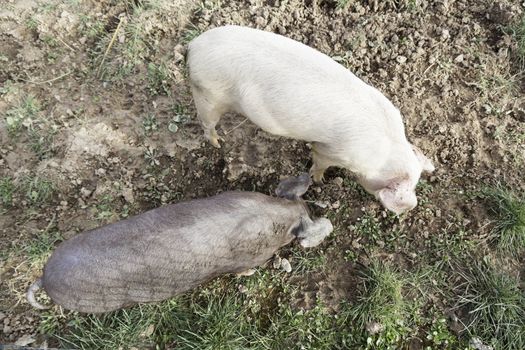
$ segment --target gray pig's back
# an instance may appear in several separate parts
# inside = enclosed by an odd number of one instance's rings
[[[214,197],[173,204],[146,212],[140,215],[78,235],[60,245],[45,266],[43,280],[46,291],[55,302],[67,308],[85,312],[104,312],[141,302],[158,301],[190,289],[216,276],[230,272],[238,272],[259,265],[271,257],[275,250],[291,241],[294,237],[286,231],[306,211],[301,203],[272,198],[258,193],[227,192]]]

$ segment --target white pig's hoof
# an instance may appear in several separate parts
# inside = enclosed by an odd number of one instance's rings
[[[221,148],[221,146],[219,142],[218,138],[210,138],[209,140],[213,147],[214,146],[216,148]]]
[[[313,176],[313,180],[314,184],[319,185],[323,185],[324,183],[324,176],[322,175],[318,175],[314,174]]]

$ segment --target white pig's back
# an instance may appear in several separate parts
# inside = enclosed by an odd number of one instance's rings
[[[395,109],[383,95],[327,56],[305,45],[285,37],[271,33],[237,26],[227,26],[210,30],[192,41],[190,45],[188,58],[192,82],[209,93],[217,94],[217,99],[229,104],[234,111],[244,114],[263,129],[274,134],[311,141],[331,143],[336,138],[343,140],[348,135],[366,135],[367,139],[383,137],[385,130],[402,127],[401,119],[386,112],[391,108]]]

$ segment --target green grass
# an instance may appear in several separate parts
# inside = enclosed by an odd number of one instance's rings
[[[374,259],[368,267],[363,267],[360,282],[356,285],[357,295],[355,299],[342,302],[336,312],[323,303],[321,299],[314,300],[308,310],[296,307],[293,301],[297,300],[298,286],[289,280],[290,274],[270,268],[257,269],[255,275],[248,277],[226,276],[215,280],[196,290],[163,302],[142,305],[101,315],[83,315],[73,312],[60,313],[55,310],[41,314],[39,330],[58,339],[63,347],[86,349],[122,348],[139,347],[189,349],[327,349],[401,349],[415,337],[426,337],[426,344],[433,345],[427,349],[458,349],[459,339],[448,330],[445,320],[433,316],[434,322],[422,316],[426,290],[424,275],[400,270]],[[373,322],[381,326],[377,332],[370,332]]]
[[[14,239],[12,247],[1,252],[0,256],[5,262],[6,266],[13,266],[17,273],[10,278],[6,280],[5,291],[11,300],[17,303],[25,303],[25,292],[28,286],[33,283],[38,276],[42,274],[42,268],[56,245],[63,239],[59,232],[56,231],[54,218],[53,217],[44,230],[40,230],[31,236],[30,239]],[[49,297],[44,293],[39,293],[36,298],[44,304],[50,303]],[[3,290],[1,294],[5,294]]]
[[[306,273],[322,270],[324,266],[326,266],[327,259],[323,252],[316,249],[308,249],[296,248],[292,250],[292,255],[289,259],[291,263],[293,272],[301,274]]]
[[[34,96],[29,94],[22,98],[16,106],[14,106],[7,111],[4,116],[6,122],[7,130],[11,137],[18,136],[21,131],[23,127],[30,128],[32,124],[38,116],[40,112],[40,107],[39,103]]]
[[[153,95],[157,95],[161,94],[165,95],[169,95],[170,93],[169,83],[170,79],[170,73],[168,67],[163,63],[157,65],[151,62],[147,65],[147,72],[148,88],[149,92]]]
[[[118,217],[117,213],[117,209],[115,208],[116,200],[111,194],[106,194],[100,198],[95,206],[96,208],[96,218],[98,221],[105,222],[111,219],[111,218]]]
[[[87,38],[93,40],[101,37],[105,32],[105,23],[102,21],[89,16],[84,14],[80,15],[81,31]]]
[[[170,121],[168,125],[168,130],[175,133],[179,130],[180,126],[187,124],[191,119],[191,117],[187,111],[187,108],[183,105],[179,103],[175,103],[171,108],[171,111],[174,115],[172,119]]]
[[[153,114],[147,114],[143,119],[143,126],[145,134],[148,135],[157,130],[159,126],[155,115]]]
[[[492,216],[494,225],[493,233],[499,250],[505,254],[520,255],[525,251],[525,198],[520,197],[501,185],[491,188],[487,188],[482,191],[480,196],[487,204],[489,212]]]
[[[463,266],[456,269],[457,273],[462,281],[455,289],[459,298],[454,308],[461,310],[466,313],[466,318],[463,322],[469,335],[473,337],[478,337],[486,344],[492,345],[495,350],[503,349],[508,350],[525,349],[525,296],[523,291],[520,287],[520,281],[518,277],[514,277],[507,274],[488,260],[480,261],[472,257],[471,260],[463,260]]]
[[[427,332],[426,339],[431,345],[427,346],[424,350],[441,349],[469,349],[466,347],[460,347],[460,340],[448,329],[447,319],[441,317],[433,320],[429,330]]]
[[[350,4],[353,3],[353,0],[337,0],[336,3],[336,7],[337,9],[341,9],[346,7]]]
[[[31,266],[35,266],[38,268],[42,268],[45,262],[50,255],[55,246],[63,239],[59,232],[46,230],[36,236],[35,238],[24,243],[23,247],[21,249],[25,257]]]
[[[151,146],[146,146],[144,153],[144,157],[148,163],[150,167],[155,167],[160,165],[159,154],[156,148],[155,148]]]
[[[247,278],[228,277],[216,280],[199,290],[160,303],[139,305],[135,307],[102,315],[81,315],[73,312],[68,313],[65,320],[58,314],[50,312],[42,314],[40,329],[53,334],[62,333],[58,337],[62,346],[84,349],[110,349],[137,347],[147,347],[187,349],[327,349],[341,348],[348,333],[344,331],[346,318],[338,318],[319,302],[310,310],[293,309],[287,302],[295,291],[283,284],[284,273],[270,273],[258,271],[254,276]],[[245,285],[245,292],[239,292],[239,284]]]
[[[354,230],[359,236],[363,238],[363,244],[364,244],[372,249],[379,247],[394,250],[402,243],[405,237],[405,233],[401,230],[393,226],[398,219],[395,214],[389,212],[386,217],[379,219],[371,212],[365,212],[354,225]]]
[[[39,159],[44,159],[53,154],[54,150],[52,144],[54,135],[56,131],[49,127],[47,121],[42,118],[41,113],[41,107],[37,99],[33,96],[29,94],[19,100],[18,104],[9,109],[5,114],[6,125],[9,135],[14,138],[20,136],[22,131],[25,130],[29,141],[28,143],[32,151],[36,154]]]
[[[20,186],[18,189],[24,196],[31,206],[32,205],[39,206],[49,201],[55,191],[55,187],[53,183],[49,181],[37,176],[27,177],[22,181]]]
[[[37,130],[33,129],[28,130],[29,144],[30,148],[36,155],[40,160],[48,158],[53,154],[54,154],[55,150],[53,146],[53,142],[55,131],[47,129],[46,130],[42,129]]]
[[[187,44],[195,38],[201,34],[201,30],[197,27],[192,24],[190,24],[190,25],[184,32],[182,38],[182,43],[186,45]]]
[[[5,207],[9,207],[12,205],[13,199],[13,195],[15,191],[15,186],[11,177],[3,177],[1,178],[0,179],[0,203]]]
[[[357,287],[358,295],[350,313],[351,319],[358,328],[368,333],[367,339],[368,349],[393,349],[409,336],[410,327],[408,322],[413,305],[405,296],[405,288],[409,286],[409,281],[405,275],[390,265],[374,260],[370,265],[361,269],[360,281]],[[370,328],[376,328],[375,332]]]
[[[26,176],[17,183],[10,177],[4,177],[0,178],[0,202],[3,206],[8,207],[12,205],[15,197],[22,198],[27,201],[28,204],[32,206],[40,206],[49,201],[52,197],[55,191],[55,187],[52,182],[43,178],[36,176]]]
[[[510,34],[513,38],[516,45],[516,55],[521,69],[525,69],[525,15],[521,15],[523,16],[513,25],[509,26],[505,31]]]
[[[106,52],[109,47],[116,28],[107,33],[103,31],[98,31],[96,27],[93,33],[98,39],[90,53],[92,66],[93,69],[101,79],[108,80],[117,83],[123,83],[128,76],[136,72],[138,66],[144,64],[145,59],[150,53],[149,39],[144,29],[145,24],[137,20],[133,15],[119,30],[119,35],[123,35],[125,39],[123,42],[115,41],[112,45],[105,58]],[[136,11],[138,15],[142,9]]]
[[[32,17],[30,17],[26,19],[25,24],[26,28],[33,30],[37,29],[38,25],[38,22]]]

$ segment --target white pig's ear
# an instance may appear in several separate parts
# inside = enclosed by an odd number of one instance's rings
[[[401,177],[390,180],[388,186],[378,191],[376,195],[383,205],[385,207],[398,215],[417,206],[417,199],[414,191],[410,185],[410,181],[408,177]]]
[[[435,169],[434,165],[433,165],[431,160],[425,156],[419,148],[413,145],[411,145],[413,150],[423,169],[423,172],[430,173],[432,173]]]

